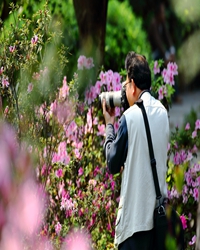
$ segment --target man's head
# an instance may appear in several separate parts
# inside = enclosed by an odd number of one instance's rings
[[[151,72],[147,61],[145,57],[134,52],[129,52],[127,55],[125,62],[125,68],[127,72],[127,77],[126,81],[127,83],[125,87],[126,89],[126,95],[130,106],[132,106],[137,99],[140,93],[144,90],[149,90],[151,86]]]
[[[141,90],[143,90],[150,89],[151,85],[151,72],[148,63],[143,55],[136,54],[135,52],[129,52],[126,57],[125,64],[125,68],[127,72],[127,75],[130,80],[133,79],[137,87]]]

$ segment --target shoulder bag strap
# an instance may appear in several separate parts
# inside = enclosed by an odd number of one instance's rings
[[[140,99],[135,103],[141,110],[143,115],[145,126],[146,132],[148,143],[150,159],[151,165],[153,176],[155,188],[156,194],[156,199],[159,200],[160,200],[162,196],[160,190],[158,179],[156,167],[156,160],[155,160],[153,148],[151,136],[149,125],[149,124],[146,112],[143,104],[143,100],[141,99]]]

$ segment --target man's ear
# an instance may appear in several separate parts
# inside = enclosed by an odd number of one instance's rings
[[[133,87],[133,92],[131,93],[135,94],[136,92],[136,88],[137,88],[133,79],[131,79],[131,83]]]

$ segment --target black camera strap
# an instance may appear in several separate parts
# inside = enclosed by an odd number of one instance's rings
[[[156,199],[159,200],[160,200],[162,196],[161,193],[159,185],[157,172],[156,167],[156,161],[154,156],[154,152],[152,142],[150,130],[149,124],[146,112],[143,104],[143,100],[141,99],[134,103],[141,109],[143,115],[144,121],[146,132],[148,143],[150,159],[151,165],[153,176],[155,188],[156,194]]]

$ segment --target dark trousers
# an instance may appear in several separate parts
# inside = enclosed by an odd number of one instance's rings
[[[153,229],[149,231],[146,231],[138,232],[134,234],[119,245],[118,250],[152,250],[153,248],[153,240],[154,236]]]

